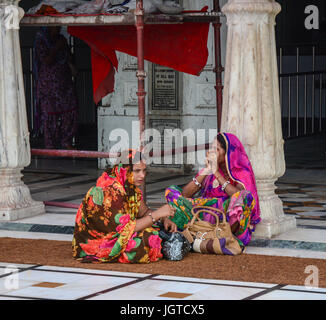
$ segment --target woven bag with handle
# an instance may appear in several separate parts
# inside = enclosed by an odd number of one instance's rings
[[[238,255],[242,253],[243,249],[240,245],[237,239],[233,234],[229,223],[227,222],[225,213],[217,208],[204,206],[197,206],[192,209],[193,218],[186,226],[186,227],[182,233],[192,245],[193,251],[201,253],[206,253],[224,255]],[[200,213],[208,213],[214,216],[216,219],[215,225],[207,221],[204,221],[199,218]],[[219,218],[220,214],[223,218],[222,222],[220,222]]]

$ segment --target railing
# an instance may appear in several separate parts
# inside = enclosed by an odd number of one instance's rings
[[[281,46],[278,48],[280,97],[282,116],[282,126],[284,139],[309,135],[323,132],[326,128],[326,109],[325,100],[326,88],[325,84],[326,78],[326,47],[316,44],[303,44],[299,45],[291,45]]]

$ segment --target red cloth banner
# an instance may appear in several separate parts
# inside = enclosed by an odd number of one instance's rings
[[[144,25],[144,59],[153,63],[168,67],[178,71],[195,75],[199,75],[206,64],[208,56],[207,42],[209,27],[209,23],[188,23],[176,24]],[[115,70],[118,70],[118,63],[116,51],[122,52],[137,57],[137,44],[136,27],[132,25],[121,25],[119,26],[96,26],[90,27],[78,26],[69,26],[68,31],[71,35],[81,39],[87,43],[91,49],[91,54],[94,100],[96,104],[106,95],[114,91],[114,80]]]

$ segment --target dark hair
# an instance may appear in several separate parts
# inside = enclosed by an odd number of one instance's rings
[[[226,142],[224,138],[221,134],[218,134],[216,137],[217,141],[221,144],[221,146],[224,150],[225,152],[226,150]]]
[[[109,165],[106,166],[105,171],[109,174],[110,174],[113,168],[118,165],[122,164],[124,168],[129,167],[130,172],[133,171],[133,165],[141,161],[145,161],[146,163],[146,158],[143,153],[140,152],[132,149],[128,149],[121,152],[113,166]]]
[[[108,165],[105,169],[106,173],[111,176],[115,176],[115,167],[122,165],[122,167],[126,168],[127,170],[127,176],[131,174],[132,174],[134,164],[138,163],[140,161],[144,161],[146,160],[144,156],[141,152],[131,149],[128,149],[121,152],[112,168]],[[135,185],[130,183],[128,177],[124,185],[126,193],[125,195],[126,199],[130,199],[130,197],[135,196],[139,191],[137,190],[139,190]]]

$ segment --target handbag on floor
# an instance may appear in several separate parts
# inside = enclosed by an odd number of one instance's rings
[[[162,240],[162,253],[165,259],[175,261],[179,261],[183,259],[191,249],[191,245],[187,239],[186,239],[182,233],[178,232],[169,232],[164,229],[164,224],[160,223],[155,224],[160,228],[159,235]]]
[[[186,227],[182,233],[191,244],[193,251],[201,253],[206,253],[222,255],[238,255],[242,253],[243,249],[240,245],[237,239],[233,234],[229,223],[227,222],[225,213],[222,211],[213,207],[203,206],[197,206],[192,209],[193,218],[186,226]],[[214,225],[206,221],[201,220],[199,217],[200,213],[208,213],[212,215],[216,218],[216,224]],[[220,214],[223,218],[222,222],[220,222],[219,216]]]

